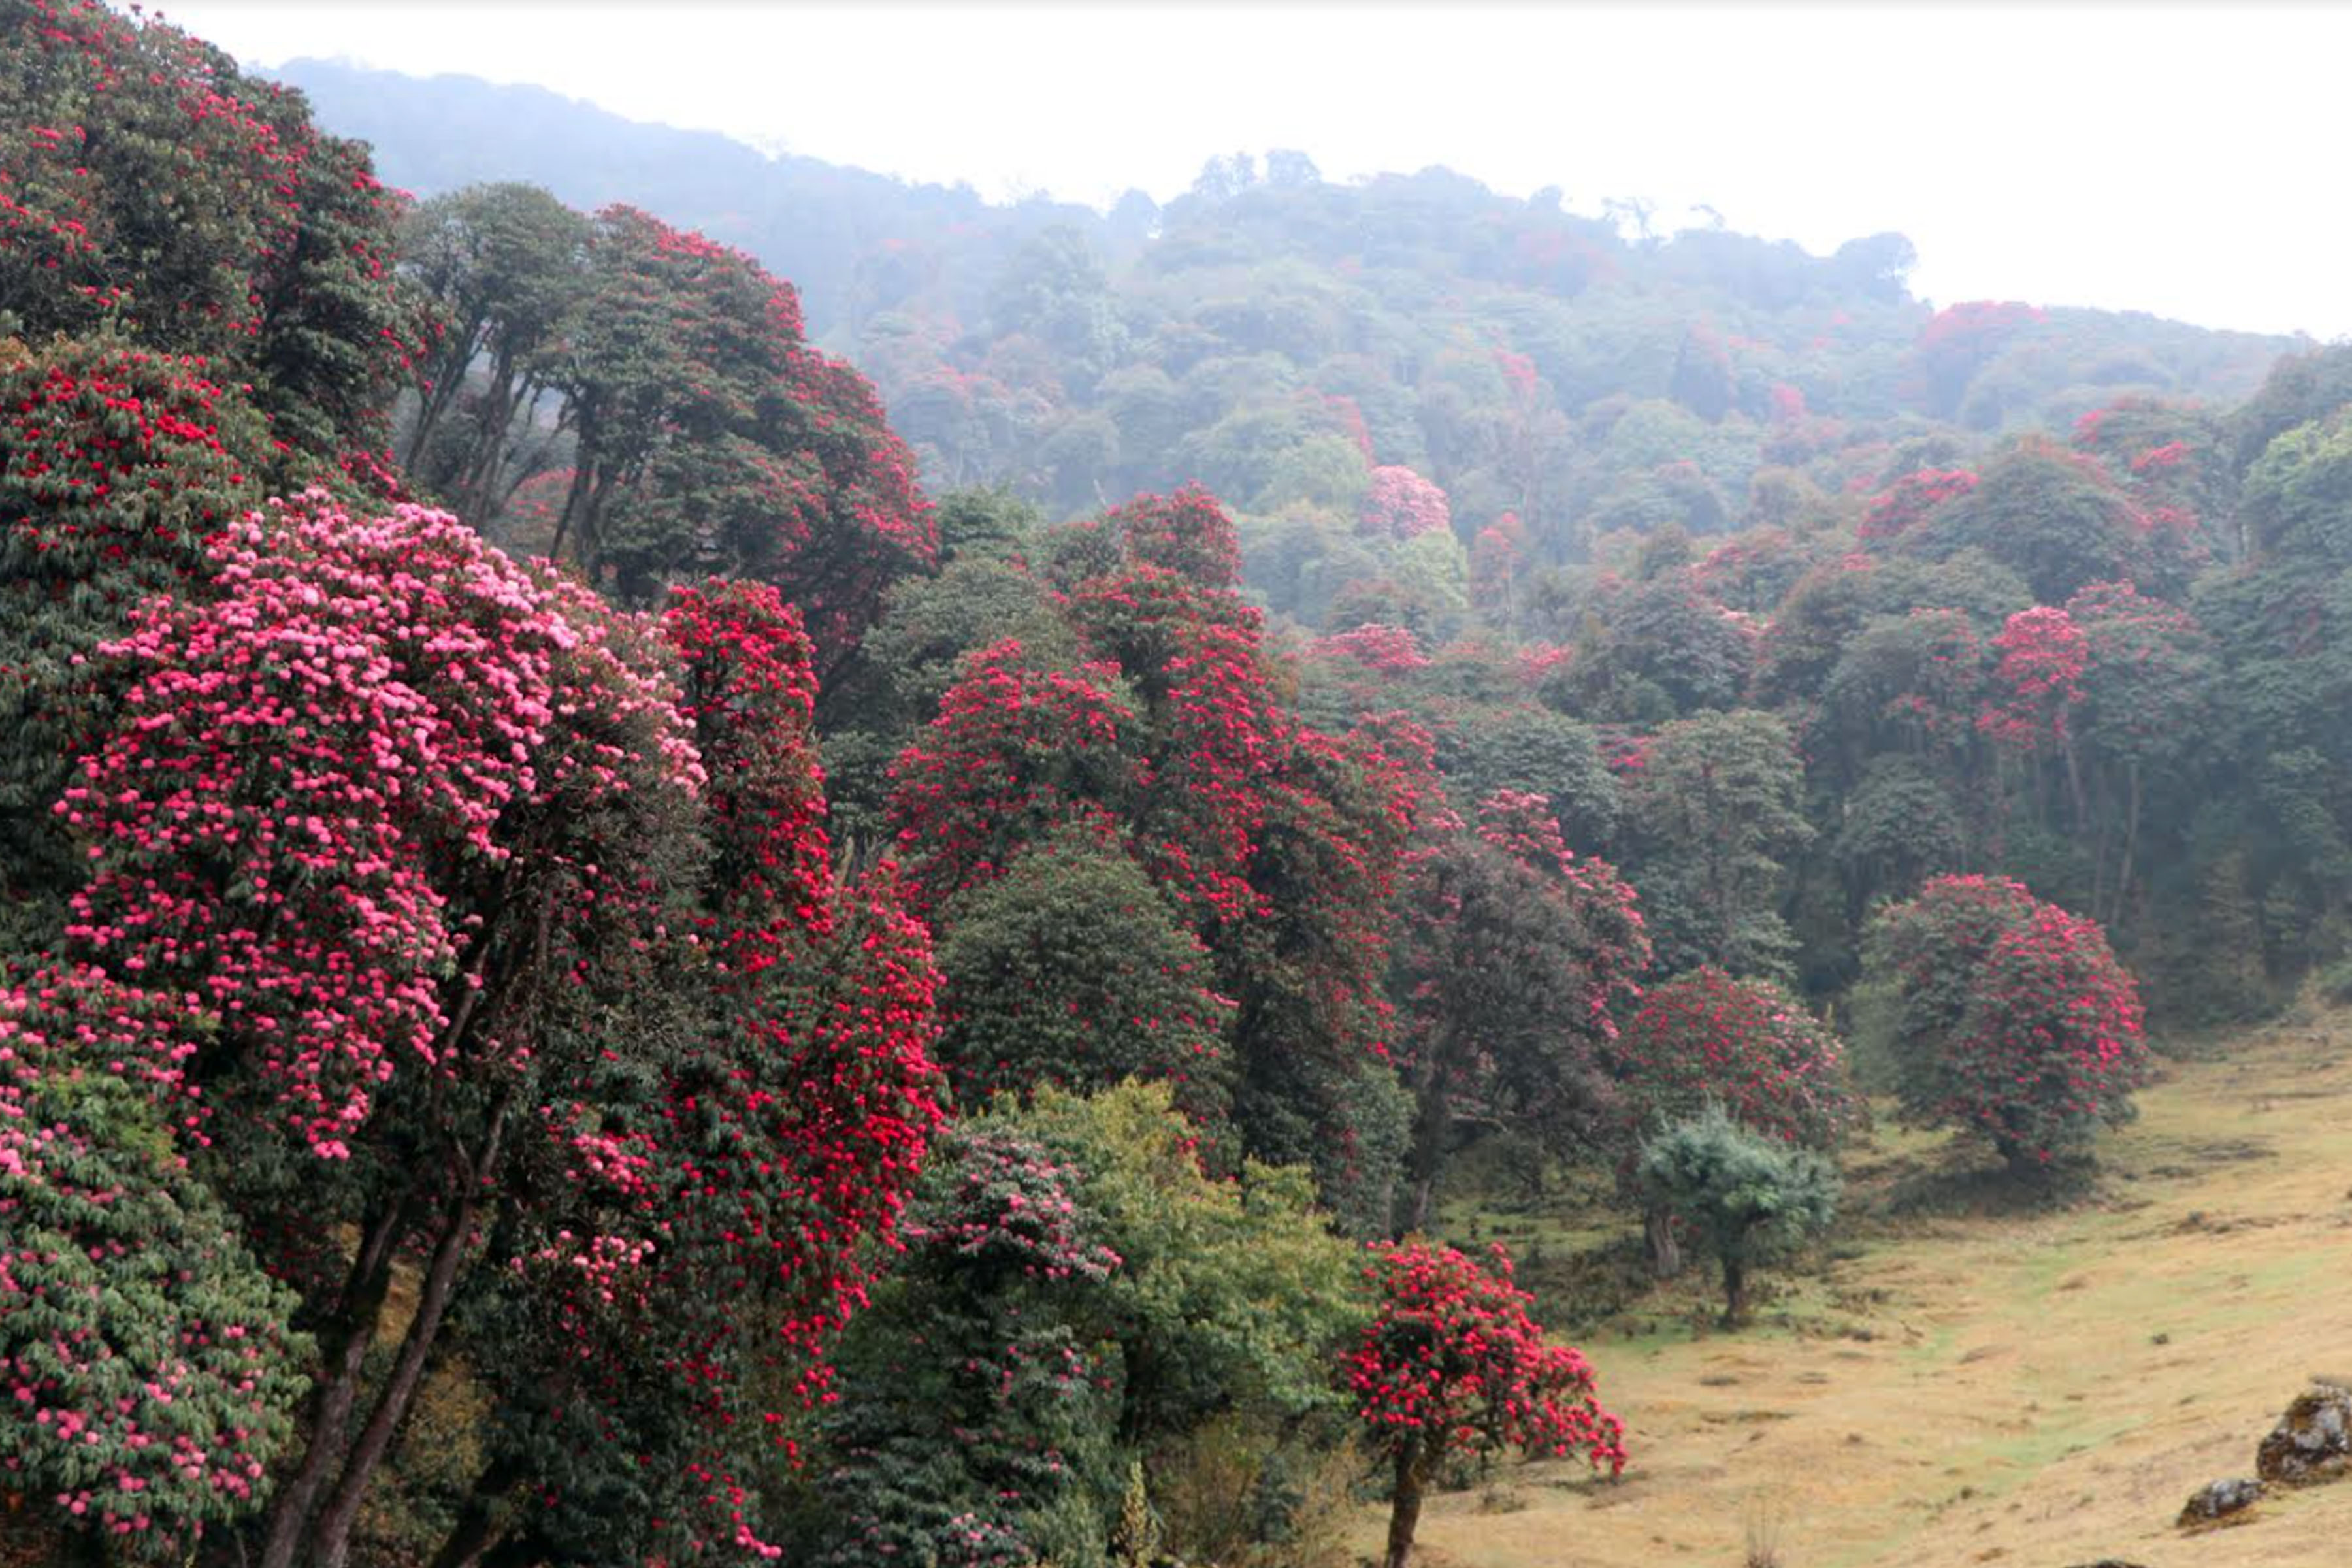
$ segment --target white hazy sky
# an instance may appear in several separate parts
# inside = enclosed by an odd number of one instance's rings
[[[1212,153],[1296,146],[1333,179],[1443,163],[1515,196],[1557,184],[1572,209],[1596,213],[1602,197],[1640,195],[1670,211],[1709,203],[1735,227],[1828,251],[1849,237],[1895,228],[1918,247],[1915,289],[1940,302],[1987,297],[2141,310],[2212,326],[2352,336],[2352,203],[2343,185],[2352,7],[2259,5],[1605,5],[961,4],[563,4],[504,0],[180,0],[165,16],[257,67],[306,55],[541,85],[623,113],[914,178],[1103,203],[1132,185],[1164,200],[1185,188]]]

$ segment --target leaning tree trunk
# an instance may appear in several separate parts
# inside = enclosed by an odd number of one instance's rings
[[[1661,1205],[1653,1204],[1644,1209],[1644,1234],[1649,1251],[1652,1274],[1657,1279],[1670,1279],[1679,1275],[1683,1265],[1671,1212]]]
[[[357,1401],[364,1361],[373,1343],[392,1279],[394,1249],[411,1215],[406,1201],[394,1201],[367,1228],[346,1285],[338,1321],[325,1337],[324,1376],[313,1394],[308,1422],[310,1438],[300,1467],[280,1489],[270,1512],[259,1568],[291,1568],[319,1491],[344,1451],[343,1436]]]
[[[1409,1195],[1395,1229],[1397,1238],[1425,1230],[1433,1204],[1433,1194],[1452,1128],[1451,1083],[1440,1057],[1444,1042],[1431,1042],[1415,1073],[1414,1093],[1416,1102],[1408,1166]]]
[[[367,1423],[354,1442],[337,1487],[322,1509],[313,1535],[312,1554],[318,1568],[344,1568],[352,1533],[368,1489],[414,1399],[431,1358],[475,1223],[480,1192],[495,1178],[512,1092],[510,1086],[493,1111],[483,1151],[475,1159],[460,1162],[461,1186],[446,1215],[420,1290],[417,1306],[397,1359]]]
[[[1382,1568],[1407,1568],[1422,1509],[1425,1482],[1421,1465],[1421,1443],[1410,1441],[1398,1454],[1395,1463],[1393,1500]]]

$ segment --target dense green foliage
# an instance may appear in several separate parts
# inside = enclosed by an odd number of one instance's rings
[[[1003,1107],[964,1120],[929,1173],[908,1223],[908,1257],[843,1344],[841,1401],[823,1418],[817,1483],[829,1560],[845,1563],[1107,1563],[1135,1458],[1163,1457],[1220,1413],[1282,1431],[1336,1405],[1328,1359],[1360,1319],[1352,1252],[1318,1222],[1304,1172],[1249,1165],[1235,1183],[1207,1178],[1164,1087],[1127,1086],[1087,1100],[1044,1089],[1026,1110]]]
[[[1696,1117],[1673,1123],[1643,1144],[1635,1176],[1647,1196],[1687,1226],[1720,1266],[1726,1301],[1725,1321],[1736,1325],[1747,1318],[1749,1271],[1827,1229],[1834,1218],[1841,1184],[1835,1168],[1822,1154],[1743,1129],[1718,1105],[1710,1105]]]

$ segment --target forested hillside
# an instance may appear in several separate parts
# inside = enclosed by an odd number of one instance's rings
[[[624,123],[543,92],[301,68],[319,106],[167,25],[84,0],[0,3],[0,1547],[27,1560],[310,1567],[771,1561],[935,1568],[1317,1568],[1346,1561],[1360,1505],[1384,1511],[1386,1568],[1408,1568],[1423,1508],[1510,1453],[1639,1478],[1647,1418],[1612,1396],[1606,1336],[1646,1312],[1757,1334],[1792,1279],[1868,1259],[1896,1136],[1913,1204],[2063,1205],[2097,1188],[2101,1143],[2182,1043],[2352,985],[2352,353],[2084,310],[1914,300],[1897,235],[1822,258],[1715,230],[1653,237],[1638,205],[1601,222],[1439,171],[1334,185],[1297,153],[1220,159],[1169,206],[1013,207]],[[1475,1250],[1504,1213],[1536,1215],[1551,1257]]]

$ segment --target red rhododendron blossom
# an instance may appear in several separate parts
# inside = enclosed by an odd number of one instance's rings
[[[1453,1456],[1484,1457],[1506,1450],[1559,1457],[1579,1454],[1615,1476],[1627,1463],[1622,1423],[1597,1402],[1592,1368],[1575,1349],[1549,1342],[1528,1311],[1533,1299],[1513,1283],[1508,1255],[1498,1244],[1489,1269],[1453,1248],[1416,1241],[1374,1246],[1367,1276],[1376,1296],[1376,1314],[1341,1363],[1368,1443],[1392,1468],[1395,1490],[1387,1568],[1404,1568],[1423,1493]]]

